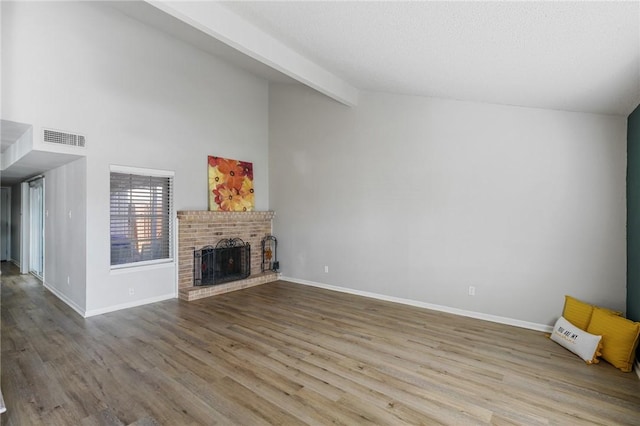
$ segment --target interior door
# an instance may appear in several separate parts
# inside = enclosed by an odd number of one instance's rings
[[[0,261],[6,261],[10,259],[9,251],[10,247],[10,188],[0,188]]]

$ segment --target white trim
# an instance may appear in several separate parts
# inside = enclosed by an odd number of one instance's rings
[[[30,261],[29,257],[30,249],[30,207],[29,188],[29,184],[25,182],[20,183],[21,197],[21,221],[20,226],[21,230],[20,235],[20,274],[27,274],[29,271],[29,265]],[[45,215],[46,213],[46,207],[45,209]]]
[[[132,272],[139,272],[140,270],[144,270],[159,269],[165,267],[175,267],[176,261],[172,258],[167,258],[165,259],[158,259],[145,261],[135,262],[123,264],[111,265],[110,274],[113,275]]]
[[[65,295],[49,284],[43,281],[43,286],[58,298],[84,318],[103,314],[120,310],[157,302],[177,298],[177,293],[173,293],[166,295],[158,296],[144,299],[117,305],[86,311],[79,306]]]
[[[552,326],[524,321],[510,318],[492,315],[478,312],[470,311],[439,305],[418,301],[352,289],[288,277],[282,276],[281,280],[330,290],[367,297],[380,300],[398,303],[427,309],[444,312],[467,317],[503,324],[549,333],[553,330]]]
[[[134,271],[145,267],[152,269],[165,264],[170,264],[175,267],[176,265],[176,251],[177,237],[176,228],[178,222],[174,200],[175,188],[175,171],[171,170],[162,170],[118,165],[110,164],[110,180],[112,173],[120,173],[167,178],[170,180],[170,200],[169,198],[170,209],[169,216],[171,232],[169,236],[169,247],[172,257],[161,259],[154,259],[146,261],[125,263],[126,264],[110,264],[110,273],[124,273],[130,271]],[[177,294],[178,279],[176,277],[176,296]],[[108,262],[111,263],[111,258]]]
[[[7,191],[8,195],[7,210],[8,210],[7,219],[7,227],[8,231],[6,237],[5,236],[6,242],[6,255],[5,261],[10,261],[12,258],[12,231],[11,233],[12,225],[11,221],[12,217],[12,190],[10,186],[2,186],[1,189]],[[1,253],[4,255],[5,253]]]
[[[175,177],[175,171],[168,170],[152,169],[146,168],[116,165],[111,164],[110,166],[110,172],[118,173],[133,174],[144,175],[158,177]]]
[[[172,247],[173,259],[178,259],[178,250],[177,246],[179,231],[179,225],[180,221],[178,220],[177,215],[175,209],[173,209],[172,214],[172,218],[175,225],[173,229],[174,235],[172,235]],[[174,275],[174,287],[176,298],[179,296],[179,267],[175,264]]]
[[[635,362],[635,370],[636,374],[640,379],[640,359],[636,359]]]
[[[102,308],[85,311],[83,316],[86,318],[93,316],[99,315],[120,310],[139,306],[162,301],[170,299],[175,299],[178,295],[175,293],[171,293],[163,295],[121,304]]]
[[[49,284],[45,281],[43,281],[43,286],[59,299],[69,306],[81,316],[85,317],[85,311],[73,301],[64,294],[54,287]]]

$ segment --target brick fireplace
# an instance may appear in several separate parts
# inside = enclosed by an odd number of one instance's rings
[[[262,254],[261,249],[261,242],[264,237],[272,233],[272,220],[275,214],[273,211],[233,212],[194,211],[178,211],[178,273],[179,299],[189,301],[242,289],[278,280],[281,274],[271,271],[261,273]],[[215,246],[219,240],[239,238],[251,245],[251,275],[245,279],[212,286],[194,286],[193,266],[194,258],[194,251],[209,245]]]

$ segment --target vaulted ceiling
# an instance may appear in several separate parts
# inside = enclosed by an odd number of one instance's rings
[[[368,90],[553,109],[621,115],[627,116],[640,102],[640,2],[433,2],[307,1],[177,2],[154,1],[148,3],[208,38],[198,40],[199,45],[222,43],[261,65],[272,74],[266,78],[278,80],[284,75],[306,84],[346,104],[356,104],[359,90]],[[188,32],[165,22],[164,28],[179,36]]]
[[[239,2],[138,0],[104,3],[120,10],[126,14],[270,81],[305,84],[346,105],[357,105],[359,93],[365,90],[560,110],[627,116],[640,102],[640,1],[584,2],[509,2],[287,1],[245,1]],[[2,153],[14,143],[29,124],[2,122]],[[16,180],[50,165],[49,159],[35,159],[14,177],[5,169],[2,181]]]

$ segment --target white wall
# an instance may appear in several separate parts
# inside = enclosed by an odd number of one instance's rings
[[[11,243],[10,258],[16,265],[20,266],[21,258],[21,248],[20,241],[22,222],[22,195],[20,186],[19,184],[11,187],[11,228],[10,232],[11,238]]]
[[[86,276],[87,242],[86,238],[87,210],[87,189],[86,185],[87,165],[86,159],[82,158],[71,163],[46,172],[44,182],[45,210],[44,285],[64,300],[77,311],[82,314],[86,311]]]
[[[350,109],[302,87],[273,84],[270,89],[270,205],[277,213],[274,225],[283,275],[296,279],[542,325],[551,325],[561,312],[565,293],[619,310],[625,310],[625,211],[626,125],[625,118],[363,92],[358,106]],[[468,296],[468,286],[476,286],[476,297]]]
[[[266,81],[232,67],[209,55],[128,17],[107,4],[90,2],[18,3],[3,3],[3,100],[3,118],[33,124],[35,136],[45,127],[80,133],[87,137],[86,168],[86,312],[91,314],[175,296],[176,286],[175,265],[111,273],[109,263],[109,166],[113,164],[175,171],[175,206],[177,210],[207,208],[206,156],[215,155],[253,162],[257,210],[268,210],[268,89]],[[62,180],[58,180],[67,192],[78,189]],[[63,218],[54,218],[52,223],[62,223]],[[129,295],[129,288],[134,288],[134,296]],[[52,188],[48,181],[46,191]]]

